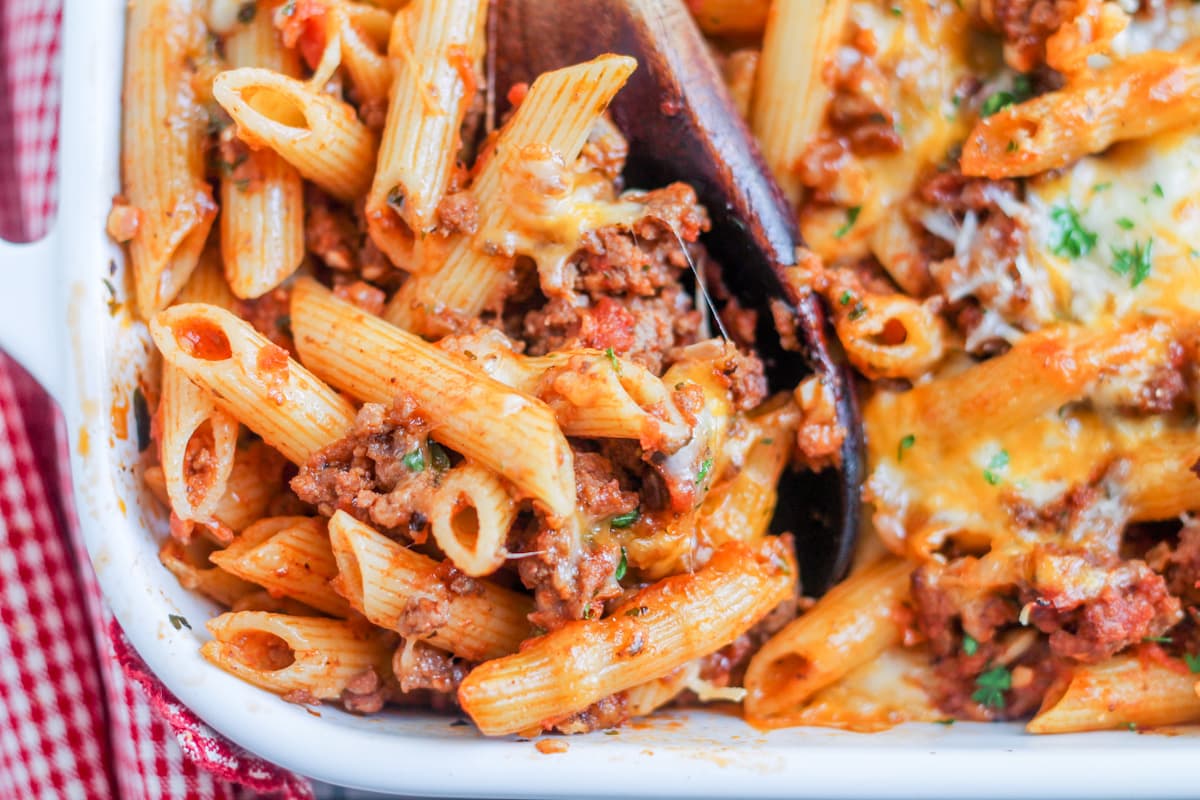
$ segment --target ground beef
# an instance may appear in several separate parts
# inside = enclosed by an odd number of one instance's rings
[[[854,36],[856,58],[834,60],[830,66],[832,95],[827,110],[827,119],[831,133],[836,141],[842,142],[857,156],[869,156],[899,152],[904,144],[896,128],[894,112],[889,108],[888,80],[874,60],[874,37]]]
[[[582,452],[576,449],[574,457],[574,465],[578,508],[591,519],[610,518],[631,512],[639,508],[639,498],[636,492],[626,490],[622,488],[616,469],[610,460],[600,453],[592,452]]]
[[[334,294],[340,298],[349,302],[368,313],[378,316],[383,312],[386,296],[382,290],[370,284],[360,280],[346,281],[337,281],[335,276]]]
[[[455,658],[452,654],[415,640],[408,640],[400,645],[393,654],[392,663],[393,674],[402,692],[406,694],[427,689],[439,694],[452,696],[473,665]]]
[[[1181,529],[1175,542],[1164,541],[1153,548],[1146,554],[1146,562],[1154,569],[1163,575],[1169,592],[1189,605],[1200,605],[1200,522],[1192,520]]]
[[[343,690],[341,698],[343,707],[348,711],[361,714],[369,714],[379,712],[383,707],[386,700],[386,691],[383,683],[373,668],[369,668],[350,679]]]
[[[1007,65],[1020,72],[1029,72],[1044,62],[1046,55],[1046,41],[1067,21],[1078,11],[1079,0],[983,0],[979,10],[984,21],[1001,34],[1004,40],[1004,54]]]
[[[358,266],[357,256],[363,237],[351,214],[322,192],[310,187],[306,193],[306,206],[308,210],[305,229],[307,250],[333,270],[347,272],[356,270]]]
[[[700,662],[699,677],[717,687],[738,686],[742,685],[745,672],[751,657],[776,633],[797,617],[798,609],[798,597],[791,597],[781,603],[759,622],[728,645],[702,658]],[[689,705],[695,698],[691,692],[686,692],[676,702],[681,705]]]
[[[277,346],[288,352],[292,356],[296,355],[291,326],[290,305],[290,288],[278,287],[255,299],[237,301],[236,313]]]
[[[439,204],[436,210],[437,225],[439,233],[446,235],[456,232],[472,235],[478,230],[478,205],[473,194],[469,192],[463,191],[446,194]]]
[[[421,541],[427,533],[428,519],[425,513],[441,474],[434,466],[428,438],[429,425],[409,396],[401,395],[390,408],[377,404],[365,404],[359,412],[352,429],[346,436],[314,454],[291,482],[291,487],[300,499],[317,507],[320,513],[329,516],[340,509],[387,533]]]
[[[1010,660],[996,662],[997,656],[1007,658],[1007,649],[997,644],[981,644],[972,656],[961,651],[936,661],[934,667],[934,679],[928,688],[936,705],[950,718],[983,721],[1013,720],[1027,718],[1037,711],[1050,688],[1069,674],[1070,665],[1050,654],[1045,639],[1029,637],[1023,640],[1016,640],[1018,654]],[[999,664],[1008,670],[1011,677],[1011,688],[1000,695],[1001,703],[988,705],[979,702],[985,697],[979,693],[978,677]]]
[[[547,721],[544,725],[545,730],[554,730],[566,734],[586,733],[598,730],[618,727],[630,718],[626,696],[623,692],[600,699],[587,708],[563,718]]]
[[[558,297],[522,309],[520,321],[509,327],[535,356],[570,347],[609,348],[660,375],[672,350],[698,341],[702,317],[680,284],[681,276],[694,262],[700,270],[707,262],[706,252],[694,242],[710,226],[707,215],[690,186],[678,183],[650,192],[627,197],[644,205],[644,215],[630,227],[606,227],[585,238],[582,248],[572,259],[578,298]],[[521,294],[520,281],[514,284],[513,297]]]
[[[960,650],[964,632],[979,642],[990,642],[999,629],[1017,622],[1020,610],[1015,597],[1015,584],[1005,582],[998,585],[990,585],[980,579],[980,561],[969,556],[952,560],[947,563],[929,562],[914,569],[911,581],[911,593],[918,629],[928,641],[934,656],[938,658],[950,657]]]
[[[1045,587],[1029,587],[1022,592],[1030,624],[1048,634],[1051,652],[1055,655],[1085,663],[1097,663],[1149,637],[1160,636],[1180,620],[1180,602],[1170,595],[1163,578],[1138,559],[1115,564],[1098,558],[1083,556],[1072,566],[1070,574],[1075,581],[1103,577],[1104,585],[1100,591],[1082,596],[1074,585],[1058,591],[1049,590]]]
[[[605,601],[620,594],[621,588],[614,576],[621,558],[621,548],[614,542],[593,542],[577,541],[574,532],[568,528],[555,529],[539,520],[523,531],[516,534],[512,551],[518,555],[517,566],[522,583],[534,593],[535,609],[529,616],[531,624],[548,631],[556,630],[569,621],[600,616]]]

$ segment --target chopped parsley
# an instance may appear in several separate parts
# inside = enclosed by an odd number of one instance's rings
[[[151,445],[151,418],[145,396],[140,387],[135,387],[132,397],[132,401],[135,423],[138,451],[143,452]]]
[[[449,457],[444,448],[435,442],[429,441],[428,445],[433,469],[437,472],[444,472],[449,469],[451,465]]]
[[[282,16],[292,16],[295,12],[296,0],[287,0],[281,10]]]
[[[1160,183],[1156,182],[1153,186],[1152,190],[1155,196],[1161,198],[1165,197],[1165,194],[1163,188]]]
[[[1021,103],[1031,98],[1033,94],[1032,83],[1027,75],[1019,75],[1014,79],[1011,91],[1000,90],[994,93],[985,100],[981,108],[980,116],[986,118],[1012,105]]]
[[[1142,639],[1143,642],[1151,643],[1168,644],[1173,642],[1173,638],[1169,636],[1147,636]]]
[[[645,606],[639,606],[634,608],[630,609],[625,612],[624,616],[629,617],[638,617],[648,613],[649,609]]]
[[[1011,672],[1003,666],[997,666],[982,673],[976,677],[975,683],[977,688],[971,695],[972,700],[988,708],[1003,709],[1005,705],[1004,692],[1011,690],[1012,680]]]
[[[703,483],[707,477],[708,477],[713,465],[713,459],[711,457],[704,459],[699,468],[696,478],[696,483],[699,484]]]
[[[629,512],[615,516],[610,521],[611,527],[620,529],[629,528],[640,519],[640,509],[636,508]]]
[[[890,12],[893,16],[900,17],[904,14],[901,8],[894,6],[890,7]]]
[[[592,606],[590,604],[584,608],[582,618],[585,620],[592,620],[595,616],[595,612]]]
[[[937,725],[950,726],[955,724],[955,719],[951,718],[947,718],[941,719],[935,721]]]
[[[1001,473],[1008,467],[1010,458],[1007,450],[1002,450],[992,456],[987,467],[983,472],[983,476],[987,483],[993,486],[999,485],[1002,480]]]
[[[426,464],[425,457],[422,449],[418,446],[412,451],[404,456],[402,460],[403,466],[410,471],[418,473],[424,471]]]
[[[1128,730],[1136,732],[1139,728],[1135,722],[1128,722],[1124,724]]]
[[[1054,207],[1051,212],[1051,218],[1054,225],[1054,232],[1050,246],[1056,255],[1076,259],[1089,253],[1096,245],[1098,238],[1096,233],[1087,229],[1082,223],[1078,213],[1071,205]]]
[[[1097,193],[1108,190],[1113,185],[1111,181],[1096,184],[1093,188],[1093,192]]]
[[[1152,266],[1152,256],[1153,238],[1147,240],[1144,246],[1140,243],[1136,243],[1130,248],[1112,248],[1113,258],[1111,269],[1117,274],[1122,276],[1131,275],[1131,287],[1136,287],[1149,276]]]
[[[114,284],[107,278],[103,278],[102,281],[108,293],[108,297],[107,304],[110,316],[115,315],[120,308],[121,303],[117,298],[117,294]]]
[[[1192,674],[1200,674],[1200,655],[1194,654],[1183,654],[1183,659]]]
[[[844,290],[840,296],[839,301],[840,305],[844,306],[849,305],[853,298],[853,294],[848,290]]]
[[[237,21],[243,24],[247,24],[253,21],[256,15],[257,9],[257,4],[255,0],[251,0],[242,4],[239,9],[237,15]]]
[[[861,206],[855,206],[847,209],[847,221],[836,231],[834,235],[836,239],[841,239],[853,228],[862,210]]]
[[[185,628],[191,631],[192,627],[186,618],[180,615],[174,614],[169,614],[168,619],[173,628],[178,631]]]
[[[608,359],[615,373],[619,376],[622,374],[621,364],[613,348],[610,346],[605,349],[605,355]]]
[[[621,547],[621,559],[614,573],[615,580],[619,581],[625,577],[627,570],[627,554],[625,548]]]
[[[859,319],[867,313],[867,308],[863,303],[858,302],[848,315],[848,320],[855,321]]]
[[[897,452],[897,460],[902,461],[905,451],[912,448],[915,444],[916,438],[914,434],[908,434],[901,439],[898,445]]]
[[[1126,217],[1123,217],[1116,220],[1116,224],[1120,227],[1125,230],[1131,230],[1135,227],[1135,223],[1130,219]]]
[[[965,634],[963,639],[962,648],[964,654],[968,656],[974,656],[978,651],[979,645],[978,641],[968,634]]]

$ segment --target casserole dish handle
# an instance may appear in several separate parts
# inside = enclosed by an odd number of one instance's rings
[[[61,271],[58,265],[60,224],[56,221],[49,234],[39,241],[26,244],[15,244],[0,239],[0,348],[17,361],[54,397],[61,402],[64,373],[69,358],[66,346],[68,339],[65,326]]]

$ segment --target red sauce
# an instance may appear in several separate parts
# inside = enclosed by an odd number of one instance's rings
[[[231,346],[227,337],[220,327],[208,320],[201,318],[195,318],[185,321],[180,325],[176,335],[177,342],[188,355],[206,361],[220,361],[228,359],[232,356]]]

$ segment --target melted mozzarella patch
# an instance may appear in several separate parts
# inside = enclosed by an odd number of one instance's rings
[[[1059,176],[1029,182],[1030,263],[1050,276],[1059,317],[1087,324],[1106,318],[1121,318],[1134,311],[1200,311],[1200,185],[1193,176],[1200,174],[1200,133],[1170,133],[1147,140],[1120,144],[1101,156],[1085,158]],[[1075,259],[1057,245],[1061,222],[1055,220],[1056,209],[1074,209],[1084,231],[1096,236],[1090,251]],[[1135,287],[1133,272],[1120,273],[1122,253],[1127,259],[1136,255],[1137,248],[1148,249],[1149,274]]]

